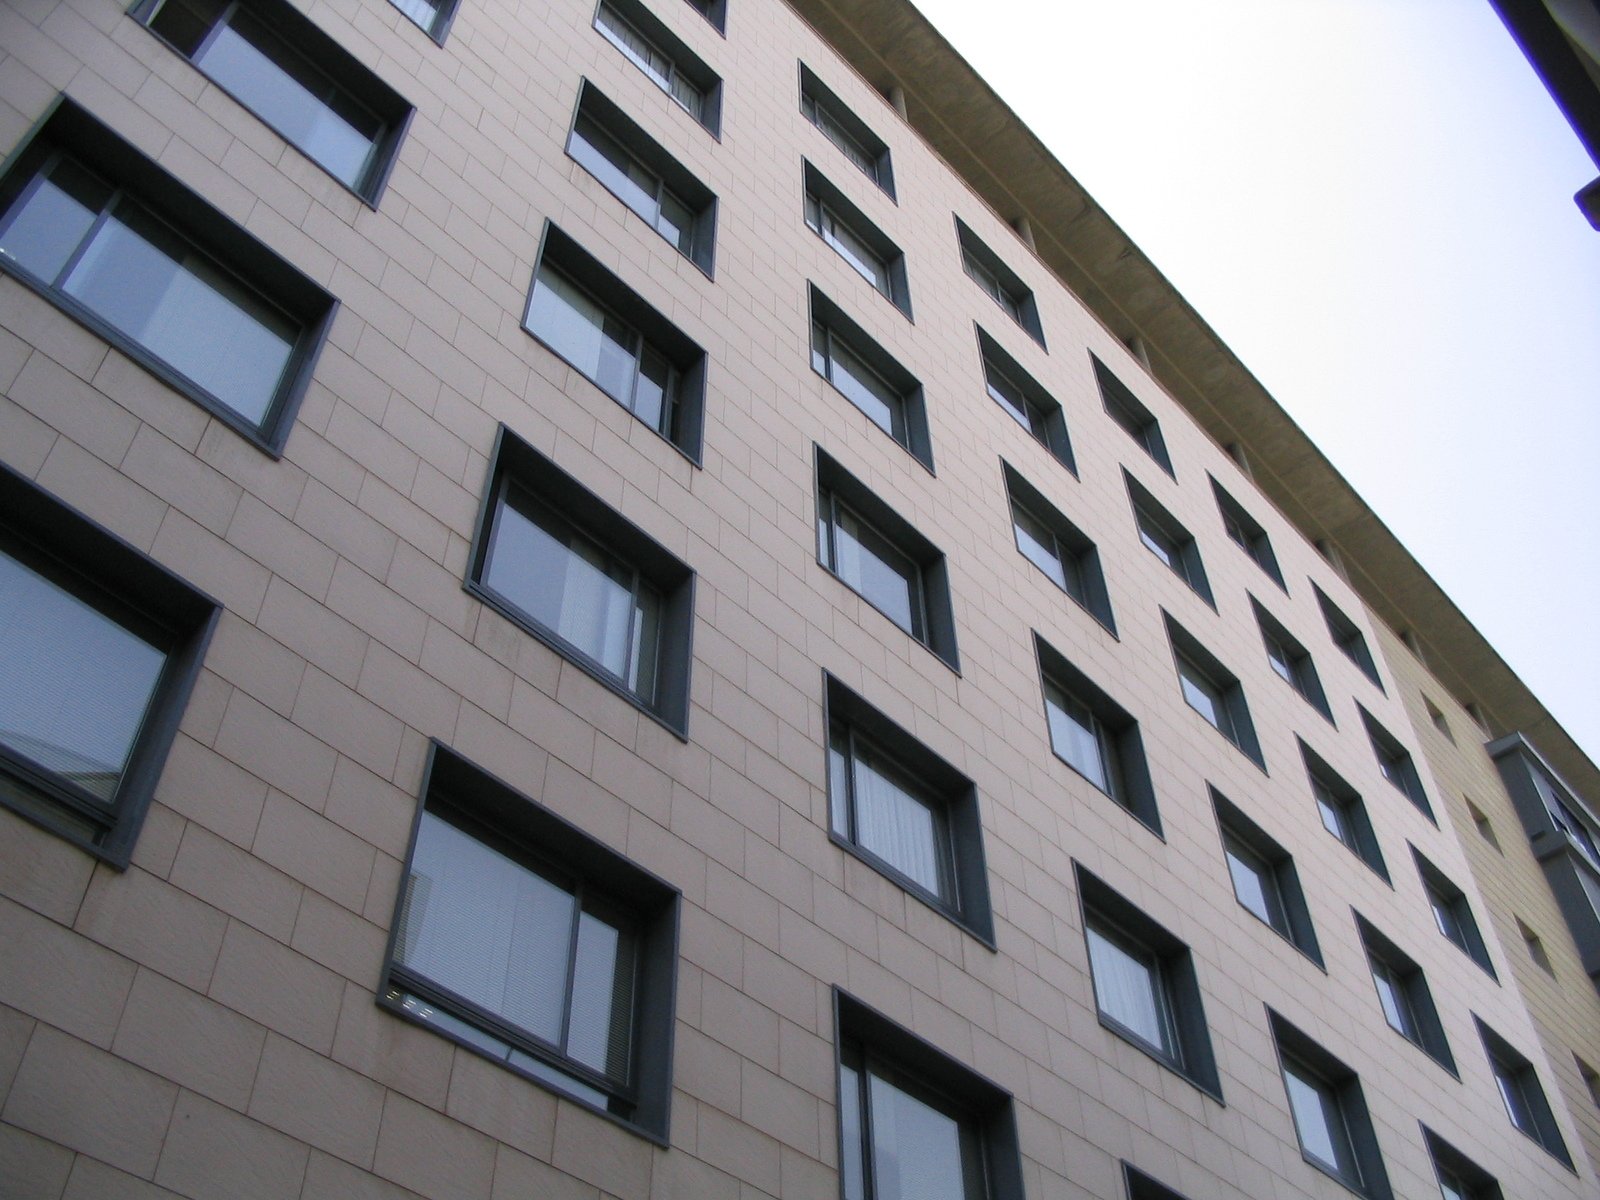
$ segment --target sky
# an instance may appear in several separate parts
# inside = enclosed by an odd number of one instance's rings
[[[915,0],[919,8],[1029,126],[1235,352],[1588,754],[1600,761],[1600,242],[1570,197],[1599,173],[1486,0]]]

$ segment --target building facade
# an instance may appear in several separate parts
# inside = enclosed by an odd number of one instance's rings
[[[1600,996],[1594,988],[1595,768],[1181,298],[913,8],[899,0],[560,0],[548,5],[400,0],[30,0],[0,7],[0,1192],[18,1197],[1123,1198],[1593,1196],[1600,1157]]]

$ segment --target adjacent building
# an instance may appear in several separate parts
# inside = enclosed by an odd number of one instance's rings
[[[542,6],[441,0],[35,0],[0,7],[0,928],[0,1195],[19,1196],[964,1200],[1593,1196],[1600,1157],[1600,773],[1178,293],[913,7],[902,0],[561,0]]]

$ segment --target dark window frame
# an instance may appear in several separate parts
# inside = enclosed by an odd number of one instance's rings
[[[437,6],[435,18],[431,24],[426,26],[420,22],[396,0],[389,1],[408,20],[438,45],[442,47],[447,39],[459,7],[459,0],[445,0]]]
[[[1123,475],[1134,520],[1136,535],[1145,548],[1215,611],[1216,605],[1196,539],[1138,480],[1124,469]],[[1174,544],[1172,552],[1158,551],[1150,544],[1158,533]]]
[[[1127,1200],[1187,1200],[1184,1196],[1137,1168],[1124,1159],[1121,1164]]]
[[[1281,937],[1320,968],[1326,970],[1317,940],[1314,925],[1292,856],[1260,826],[1214,787],[1208,787],[1227,869],[1237,901],[1244,910]],[[1272,904],[1268,900],[1269,916],[1265,918],[1240,897],[1230,860],[1235,856],[1231,841],[1241,847],[1257,860],[1276,894],[1279,920],[1270,919]]]
[[[1412,754],[1358,702],[1357,706],[1381,775],[1392,786],[1399,791],[1437,828],[1438,822],[1428,798]]]
[[[1577,1172],[1536,1069],[1531,1061],[1474,1014],[1474,1020],[1481,1038],[1486,1059],[1512,1126],[1537,1144],[1570,1171]],[[1526,1111],[1519,1120],[1507,1091],[1515,1092]]]
[[[1369,1200],[1393,1200],[1393,1194],[1359,1078],[1355,1072],[1270,1007],[1266,1011],[1287,1099],[1289,1095],[1288,1075],[1291,1069],[1306,1082],[1326,1088],[1337,1104],[1356,1174],[1353,1178],[1337,1165],[1313,1156],[1306,1146],[1291,1099],[1288,1104],[1292,1124],[1305,1163]]]
[[[1047,349],[1034,290],[957,215],[955,221],[959,252],[964,272],[1025,332],[1043,349]]]
[[[1157,837],[1164,838],[1157,800],[1148,767],[1138,721],[1034,630],[1033,636],[1041,686],[1041,697],[1046,723],[1046,738],[1055,757],[1089,785],[1104,794]],[[1095,724],[1095,735],[1105,761],[1110,791],[1088,777],[1056,747],[1050,731],[1050,701],[1048,693],[1053,686],[1090,712]]]
[[[870,1173],[870,1104],[845,1100],[846,1072],[854,1073],[863,1091],[867,1072],[881,1073],[886,1082],[945,1112],[975,1136],[984,1178],[978,1200],[1024,1200],[1024,1183],[1013,1098],[1009,1093],[891,1019],[863,1004],[836,985],[832,991],[835,1036],[836,1130],[841,1160],[846,1159],[846,1111],[859,1112],[862,1138],[860,1156],[865,1174],[864,1193],[870,1199],[874,1193]]]
[[[895,882],[907,892],[954,922],[992,951],[996,947],[978,794],[972,781],[923,743],[833,676],[824,671],[824,724],[828,731],[830,841]],[[855,765],[855,742],[859,738],[886,764],[916,787],[922,798],[938,806],[944,827],[951,895],[943,896],[926,888],[835,826],[832,761],[834,732],[837,725],[849,735],[852,749],[845,768]]]
[[[815,234],[878,294],[888,301],[908,320],[913,319],[904,252],[873,221],[807,159],[802,158],[802,177],[805,200],[805,223]],[[880,288],[851,262],[820,227],[823,212],[828,214],[881,262],[884,276],[884,287]],[[815,204],[818,209],[818,224],[812,224],[811,208]]]
[[[639,0],[598,0],[591,25],[597,34],[633,65],[668,98],[674,109],[680,110],[714,138],[720,141],[723,82],[720,76],[662,21]],[[699,94],[701,111],[697,113],[675,95],[669,81],[663,81],[635,60],[630,52],[622,47],[602,20],[603,10],[610,8],[645,43],[669,62],[674,75],[682,76]]]
[[[531,276],[521,320],[522,328],[530,337],[699,468],[701,464],[708,357],[702,348],[564,231],[547,220]],[[535,291],[540,275],[549,266],[598,307],[618,320],[648,348],[666,360],[676,374],[666,430],[644,421],[629,403],[612,394],[582,366],[572,361],[529,324]]]
[[[77,783],[12,748],[0,745],[0,805],[119,870],[126,868],[203,663],[222,606],[141,551],[0,462],[0,553],[22,564],[119,625],[160,646],[166,656],[112,797],[99,800]]]
[[[1213,477],[1208,475],[1225,532],[1231,541],[1241,548],[1275,584],[1287,594],[1288,589],[1268,534],[1258,520]]]
[[[925,648],[957,674],[961,671],[946,558],[943,552],[826,451],[814,443],[816,509],[818,529],[817,563],[843,586]],[[837,508],[840,504],[918,569],[923,619],[923,636],[905,628],[890,614],[848,582],[830,562],[829,548],[824,541],[824,522],[830,532],[835,528]],[[825,512],[825,501],[831,501]]]
[[[669,1144],[672,1062],[680,890],[605,845],[526,794],[496,778],[435,739],[429,746],[376,995],[378,1006],[618,1124],[664,1148]],[[603,1077],[397,960],[397,949],[408,905],[408,876],[424,814],[434,797],[473,829],[448,821],[482,842],[557,875],[596,887],[614,908],[630,914],[638,943],[630,1078],[624,1087]],[[513,1051],[544,1064],[579,1084],[610,1094],[611,1103],[600,1104],[509,1058]],[[411,995],[467,1030],[429,1019],[406,1006],[403,996]]]
[[[1251,594],[1250,601],[1273,674],[1289,685],[1331,725],[1337,726],[1310,652]]]
[[[930,474],[934,472],[932,448],[922,384],[813,283],[808,282],[809,352],[813,372],[817,374],[858,412],[915,458]],[[840,387],[832,376],[835,366],[834,342],[874,374],[887,390],[899,398],[904,438],[897,437],[892,428],[887,429]],[[816,342],[819,331],[827,338],[826,371],[818,368]]]
[[[974,323],[987,393],[1032,439],[1040,444],[1076,479],[1079,474],[1062,405],[1020,365],[986,330]],[[1025,424],[1014,410],[1012,402],[997,395],[996,376],[1020,396],[1028,420]]]
[[[1411,844],[1410,850],[1435,926],[1441,935],[1498,982],[1498,978],[1470,902],[1463,890]],[[1448,922],[1441,914],[1441,909],[1448,913]]]
[[[1018,547],[1020,554],[1112,635],[1116,637],[1116,624],[1097,547],[1087,536],[1003,458],[1001,465],[1015,543],[1017,532],[1016,512],[1020,510],[1052,535],[1058,561],[1062,562],[1065,586],[1053,578]],[[1065,559],[1071,559],[1072,569],[1068,571]]]
[[[897,202],[893,174],[891,153],[886,143],[831,89],[830,90],[805,63],[799,62],[799,93],[801,114],[842,154],[893,201]],[[851,154],[851,148],[872,164],[870,169]],[[848,148],[840,143],[838,135],[847,139],[853,144]]]
[[[1410,956],[1357,911],[1352,910],[1359,938],[1372,969],[1374,984],[1379,993],[1379,1001],[1389,1027],[1407,1041],[1419,1048],[1454,1078],[1459,1076],[1445,1031],[1421,966]],[[1396,1024],[1384,999],[1378,978],[1380,970],[1385,974],[1394,994],[1392,1001],[1397,1006],[1402,1023],[1409,1022],[1412,1028],[1408,1030]]]
[[[345,181],[316,159],[287,132],[281,130],[155,28],[154,24],[168,0],[140,0],[128,9],[128,15],[195,68],[204,77],[321,170],[375,211],[414,115],[414,107],[372,69],[285,0],[229,0],[216,15],[217,24],[206,30],[196,54],[212,39],[218,26],[238,9],[253,13],[267,30],[332,87],[383,123],[358,181]]]
[[[1180,690],[1188,706],[1265,773],[1267,768],[1242,685],[1238,677],[1168,613],[1162,608],[1162,615],[1180,684]],[[1221,710],[1215,723],[1188,697],[1185,682],[1201,691],[1206,688],[1215,693]]]
[[[1109,417],[1170,477],[1175,478],[1175,470],[1162,435],[1159,421],[1145,404],[1096,356],[1091,353],[1090,357],[1104,408]]]
[[[7,213],[58,156],[71,160],[100,178],[117,194],[101,213],[123,196],[300,328],[262,421],[256,423],[62,289],[22,269],[9,255],[0,255],[1,269],[274,459],[281,456],[339,303],[333,297],[64,95],[58,97],[0,168],[0,213]],[[79,253],[92,233],[79,243]]]
[[[1452,1177],[1451,1185],[1464,1200],[1504,1200],[1504,1195],[1496,1179],[1420,1121],[1419,1125],[1442,1192],[1446,1183],[1446,1173]]]
[[[688,566],[503,424],[497,432],[469,555],[465,590],[679,738],[687,742],[694,614],[695,573]],[[518,489],[614,557],[631,565],[661,596],[654,697],[647,700],[584,651],[519,606],[514,598],[501,594],[487,579],[493,524],[511,488]]]
[[[1140,953],[1149,959],[1155,1002],[1168,1026],[1172,1046],[1155,1045],[1100,1006],[1098,988],[1092,986],[1100,1025],[1137,1048],[1221,1104],[1224,1098],[1204,1011],[1203,996],[1189,946],[1074,859],[1073,868],[1079,899],[1079,911],[1091,981],[1095,973],[1089,939],[1092,926],[1099,937],[1133,957]]]
[[[1324,801],[1318,789],[1327,793],[1331,804],[1339,816],[1344,832],[1337,832],[1329,827],[1325,816],[1318,817],[1325,830],[1383,880],[1393,886],[1376,834],[1366,810],[1362,795],[1352,787],[1319,755],[1300,739],[1299,745],[1314,803],[1320,808]]]
[[[566,142],[566,154],[685,258],[696,265],[708,278],[714,278],[717,196],[591,82],[585,78],[580,84],[579,97]],[[587,169],[587,165],[572,151],[575,139],[590,140],[578,131],[579,121],[591,121],[623,151],[693,214],[689,250],[674,244],[652,219]]]
[[[1319,586],[1313,583],[1313,589],[1327,625],[1330,638],[1341,651],[1380,692],[1387,693],[1365,636],[1353,620],[1331,600]]]

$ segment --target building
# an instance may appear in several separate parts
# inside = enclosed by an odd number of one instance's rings
[[[0,922],[0,1190],[9,1197],[1127,1198],[1593,1196],[1600,1157],[1594,850],[1600,773],[1184,300],[904,0],[559,0],[555,3],[30,0],[0,13]]]

